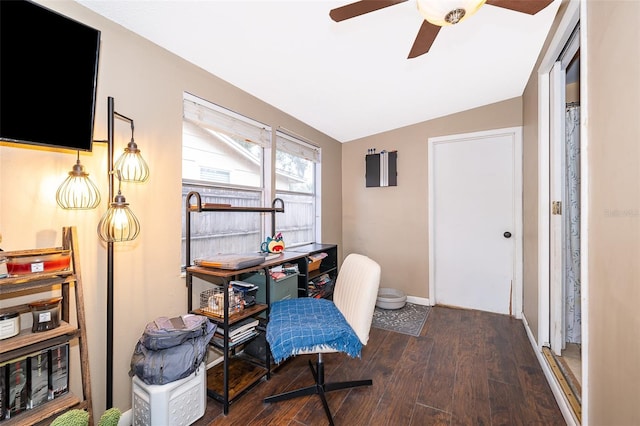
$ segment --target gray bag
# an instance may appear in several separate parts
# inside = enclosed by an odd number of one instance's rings
[[[213,324],[207,317],[200,315],[189,314],[173,318],[159,317],[146,325],[145,329],[140,341],[146,348],[153,350],[157,350],[169,348],[179,345],[189,340],[199,338],[207,334],[209,329]]]
[[[205,361],[209,342],[214,333],[216,326],[204,316],[192,315],[187,315],[182,317],[184,328],[176,328],[181,325],[173,319],[173,323],[164,316],[150,323],[145,327],[145,331],[136,345],[131,361],[130,377],[135,375],[145,383],[151,385],[163,385],[187,377],[194,372],[201,363]]]

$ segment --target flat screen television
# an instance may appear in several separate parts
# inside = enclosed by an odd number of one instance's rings
[[[92,147],[100,40],[100,31],[32,2],[24,0],[0,1],[0,140],[76,150],[91,151]]]

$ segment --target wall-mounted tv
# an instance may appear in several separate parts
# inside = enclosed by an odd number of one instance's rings
[[[24,0],[0,1],[0,140],[87,151],[92,149],[100,37],[100,31],[32,2]]]

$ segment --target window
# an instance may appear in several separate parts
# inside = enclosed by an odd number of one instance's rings
[[[185,214],[186,196],[191,191],[199,191],[203,203],[229,204],[235,206],[256,207],[263,206],[264,192],[264,167],[265,149],[269,147],[271,129],[265,125],[185,93],[184,104],[182,167],[182,261],[185,265]],[[217,253],[239,253],[256,251],[264,237],[262,215],[219,212],[220,213],[191,215],[191,255],[193,259]]]
[[[318,224],[320,152],[318,147],[282,131],[276,131],[275,156],[275,166],[269,162],[272,157],[271,128],[263,124],[189,94],[184,95],[182,170],[182,261],[185,265],[185,206],[187,194],[191,191],[199,192],[203,203],[229,204],[233,206],[254,207],[272,206],[272,198],[280,198],[284,201],[285,213],[276,213],[276,229],[282,233],[287,247],[318,241],[319,229]],[[249,213],[218,212],[209,214],[191,214],[191,260],[218,253],[243,253],[259,251],[260,243],[271,233],[271,216]],[[275,179],[275,188],[270,187]],[[274,173],[274,178],[266,173]]]
[[[320,149],[299,139],[277,130],[276,135],[276,197],[283,199],[285,207],[285,213],[279,217],[277,223],[278,231],[282,232],[284,241],[288,247],[318,241],[319,229],[316,229],[318,205],[317,201],[319,168],[320,164]]]

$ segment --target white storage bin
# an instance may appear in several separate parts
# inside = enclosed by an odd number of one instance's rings
[[[177,426],[188,426],[204,415],[206,404],[206,368],[203,362],[196,371],[186,378],[163,385],[148,385],[134,375],[132,382],[132,400],[133,426],[162,426],[166,425]]]

